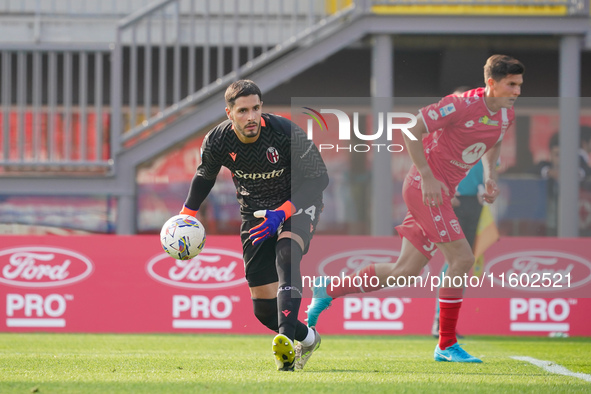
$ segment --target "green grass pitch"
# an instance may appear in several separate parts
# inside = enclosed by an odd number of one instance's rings
[[[304,371],[276,372],[270,349],[272,336],[254,336],[190,334],[162,335],[77,334],[20,334],[0,333],[0,393],[157,393],[236,392],[308,393],[327,392],[349,393],[382,392],[507,392],[511,393],[534,392],[591,392],[591,383],[575,377],[553,374],[526,362],[514,360],[510,356],[527,356],[560,364],[574,373],[591,374],[591,338],[545,338],[469,337],[463,341],[468,352],[483,359],[483,364],[438,363],[432,360],[436,341],[429,337],[403,336],[323,336],[322,346],[309,361]]]

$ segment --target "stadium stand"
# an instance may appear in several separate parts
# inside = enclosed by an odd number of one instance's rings
[[[341,51],[359,46],[371,47],[375,58],[393,58],[394,37],[438,36],[463,37],[475,35],[493,39],[506,36],[533,37],[559,37],[556,46],[559,51],[559,93],[561,97],[578,97],[580,93],[581,57],[590,44],[589,0],[567,0],[473,1],[335,0],[323,2],[308,0],[259,0],[237,1],[178,0],[82,1],[57,0],[49,2],[6,1],[0,9],[0,32],[5,40],[0,42],[1,94],[0,124],[2,131],[0,158],[1,195],[31,195],[106,196],[117,200],[115,231],[120,234],[137,233],[138,213],[137,167],[182,143],[219,119],[223,89],[234,79],[246,77],[256,80],[263,91],[270,91]],[[373,61],[370,72],[372,78],[390,81],[394,79],[392,67]],[[373,97],[393,96],[392,88],[385,82],[369,90]],[[580,105],[561,107],[561,119],[577,119]],[[578,138],[569,136],[564,140],[566,155],[576,151]],[[576,215],[568,201],[579,197],[566,192],[564,214]],[[378,212],[393,199],[384,198],[374,209]],[[387,220],[373,232],[383,232],[391,226]],[[386,173],[389,169],[387,162],[375,171]],[[577,228],[562,229],[564,234],[576,234]],[[574,187],[565,179],[564,190]],[[573,124],[564,123],[560,129],[572,128]],[[380,214],[373,214],[374,221],[381,221]]]

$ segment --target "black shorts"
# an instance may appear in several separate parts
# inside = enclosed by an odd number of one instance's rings
[[[278,238],[278,234],[289,231],[300,236],[304,243],[304,249],[303,253],[306,254],[309,248],[310,242],[315,232],[319,217],[323,207],[322,201],[320,200],[306,208],[298,210],[293,216],[286,220],[280,228],[275,236],[269,238],[259,245],[254,246],[249,238],[249,230],[261,223],[262,219],[258,218],[253,220],[243,220],[241,227],[241,238],[243,249],[243,257],[245,268],[245,274],[249,287],[255,287],[279,281],[275,262],[276,256],[276,245]]]

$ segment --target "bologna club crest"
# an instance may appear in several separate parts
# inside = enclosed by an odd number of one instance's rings
[[[276,164],[279,160],[279,154],[277,149],[273,147],[269,147],[267,150],[266,154],[267,158],[272,164]]]

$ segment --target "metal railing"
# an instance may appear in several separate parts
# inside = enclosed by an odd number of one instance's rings
[[[221,0],[214,2],[204,0],[164,0],[124,19],[119,24],[113,56],[113,72],[112,91],[114,139],[121,141],[124,146],[161,129],[167,124],[245,73],[271,61],[294,49],[321,28],[351,11],[353,7],[343,8],[347,1],[343,0],[336,2],[337,13],[328,14],[329,10],[325,3],[311,0]],[[181,73],[186,74],[186,84],[181,84]],[[118,108],[123,108],[123,103],[129,103],[128,107],[118,113]]]
[[[61,15],[78,16],[100,16],[127,15],[138,9],[146,6],[155,0],[51,0],[2,0],[0,3],[0,13],[18,15],[28,15],[47,16],[49,17]]]
[[[109,128],[110,116],[104,92],[109,55],[109,48],[105,45],[93,48],[59,47],[48,47],[12,48],[8,45],[0,46],[1,87],[0,92],[0,124],[2,130],[0,144],[0,171],[5,172],[27,170],[58,170],[66,168],[104,171],[111,166],[110,142],[107,133]]]
[[[129,141],[146,129],[157,130],[193,107],[188,104],[196,103],[241,74],[241,70],[260,67],[303,43],[297,40],[311,33],[327,19],[330,9],[322,2],[310,0],[165,0],[155,2],[121,20],[117,32],[117,40],[114,45],[102,44],[0,43],[0,174],[72,171],[110,173],[116,153]],[[59,7],[68,1],[4,2],[4,12],[8,4],[11,11],[25,13],[31,10],[55,13],[63,11]],[[348,0],[337,0],[333,7],[343,7]],[[123,129],[133,129],[122,136]]]

